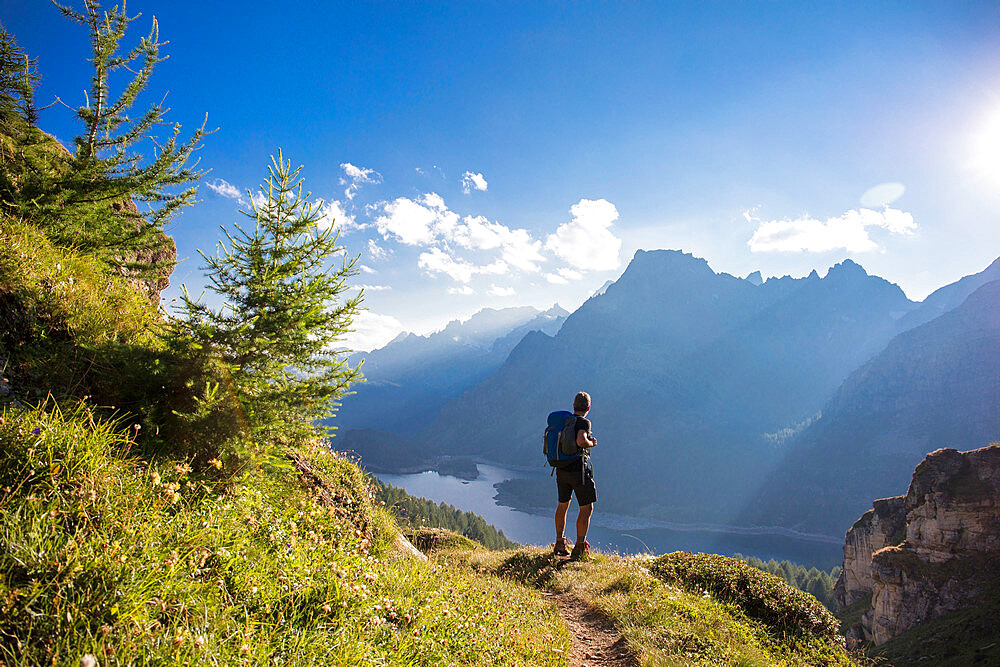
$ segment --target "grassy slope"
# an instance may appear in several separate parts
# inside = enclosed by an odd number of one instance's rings
[[[720,556],[677,553],[654,558],[597,555],[585,562],[558,565],[543,548],[494,553],[460,546],[440,549],[434,557],[438,562],[467,568],[470,572],[491,574],[572,593],[600,610],[616,624],[645,665],[849,665],[855,662],[842,648],[842,639],[836,635],[836,620],[812,597],[788,586],[780,578],[758,571],[737,560]]]
[[[177,663],[212,658],[220,664],[360,664],[501,663],[546,664],[559,662],[550,648],[568,646],[568,638],[552,610],[531,590],[509,580],[395,556],[390,546],[392,519],[371,504],[368,485],[356,466],[317,447],[307,454],[336,490],[337,504],[326,507],[295,475],[287,472],[258,472],[230,481],[188,471],[185,462],[161,458],[148,462],[129,456],[130,438],[112,425],[92,420],[86,407],[68,414],[6,411],[0,421],[0,660],[9,665],[69,663],[88,653],[101,656],[106,663]]]

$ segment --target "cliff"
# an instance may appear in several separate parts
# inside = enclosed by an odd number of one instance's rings
[[[843,570],[836,586],[836,599],[843,608],[856,607],[844,619],[860,616],[860,621],[845,629],[848,639],[869,641],[878,646],[914,627],[956,611],[982,605],[995,593],[995,567],[1000,554],[1000,444],[966,452],[944,448],[931,453],[916,468],[907,495],[876,501],[874,508],[861,517],[846,534]]]

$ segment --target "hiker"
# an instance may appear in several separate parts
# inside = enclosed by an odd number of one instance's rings
[[[586,539],[594,503],[597,499],[592,467],[589,462],[589,450],[598,443],[591,432],[591,423],[586,417],[591,407],[591,397],[585,392],[578,392],[574,399],[573,413],[576,417],[575,429],[576,443],[581,455],[555,471],[558,491],[558,502],[555,514],[556,540],[553,552],[558,556],[569,555],[572,560],[576,560],[589,553],[590,546]],[[568,539],[564,536],[567,514],[573,492],[575,493],[579,509],[576,525],[576,542],[571,553],[568,548]]]

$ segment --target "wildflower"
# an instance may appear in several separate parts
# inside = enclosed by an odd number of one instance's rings
[[[161,478],[159,474],[158,473],[154,471],[151,475],[151,481],[152,481],[154,485],[158,486],[161,482]]]
[[[91,654],[84,654],[80,659],[80,667],[98,667],[99,664],[96,657]]]
[[[250,653],[250,649],[249,645],[244,643],[240,648],[240,653],[244,655],[248,655]]]
[[[222,464],[220,460],[216,458],[208,460],[208,464],[212,467],[218,470],[222,470]]]
[[[175,471],[180,475],[184,475],[191,472],[192,468],[186,463],[179,463],[174,466]]]
[[[206,643],[206,638],[203,636],[197,636],[194,641],[194,645],[196,649],[203,649]]]
[[[323,612],[326,613],[330,613],[332,609],[330,605],[326,602],[322,607]]]
[[[32,434],[36,435],[40,435],[41,431],[42,430],[38,427],[35,428],[31,430]]]

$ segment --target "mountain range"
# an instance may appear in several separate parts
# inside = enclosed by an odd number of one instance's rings
[[[794,511],[787,502],[803,503],[816,483],[817,493],[836,497],[855,445],[849,427],[831,428],[866,365],[889,353],[905,368],[906,332],[943,326],[934,322],[962,306],[968,312],[938,334],[938,343],[975,336],[975,313],[989,306],[989,291],[966,304],[966,299],[1000,277],[1000,261],[929,296],[922,304],[910,301],[896,285],[868,273],[851,259],[803,278],[741,278],[713,271],[705,260],[677,250],[638,251],[621,277],[591,297],[557,327],[526,327],[527,333],[511,331],[503,339],[520,341],[481,367],[478,376],[444,354],[423,367],[460,380],[461,389],[446,397],[424,393],[432,408],[400,436],[407,444],[382,441],[381,452],[391,462],[394,447],[409,457],[469,456],[516,465],[543,464],[538,442],[546,413],[567,407],[576,391],[586,390],[595,398],[591,416],[599,443],[593,455],[603,508],[623,513],[675,521],[780,525],[840,535],[870,502],[878,479],[894,490],[899,484],[882,463],[905,477],[924,453],[939,446],[971,447],[987,443],[930,442],[948,435],[948,424],[963,420],[963,406],[952,403],[954,418],[912,446],[913,453],[899,458],[865,460],[872,474],[853,477],[840,510]],[[538,505],[551,495],[528,480],[506,482],[500,491],[515,504]],[[933,376],[951,373],[958,363],[976,365],[971,348],[965,345],[927,371]],[[369,415],[350,422],[391,432],[388,419],[375,418],[396,405],[370,400]],[[995,401],[980,428],[962,431],[970,438],[998,439]],[[879,365],[865,376],[872,381],[911,383],[899,368]],[[970,377],[967,391],[952,396],[989,395],[985,377]],[[860,411],[851,419],[872,421],[872,433],[892,427]],[[423,387],[448,386],[446,378],[424,373]],[[795,472],[808,464],[834,473],[809,477]],[[345,401],[339,426],[344,425],[358,393]],[[378,381],[394,384],[406,374],[392,370]],[[928,377],[923,395],[933,401],[934,380]],[[838,434],[817,445],[816,433]]]

